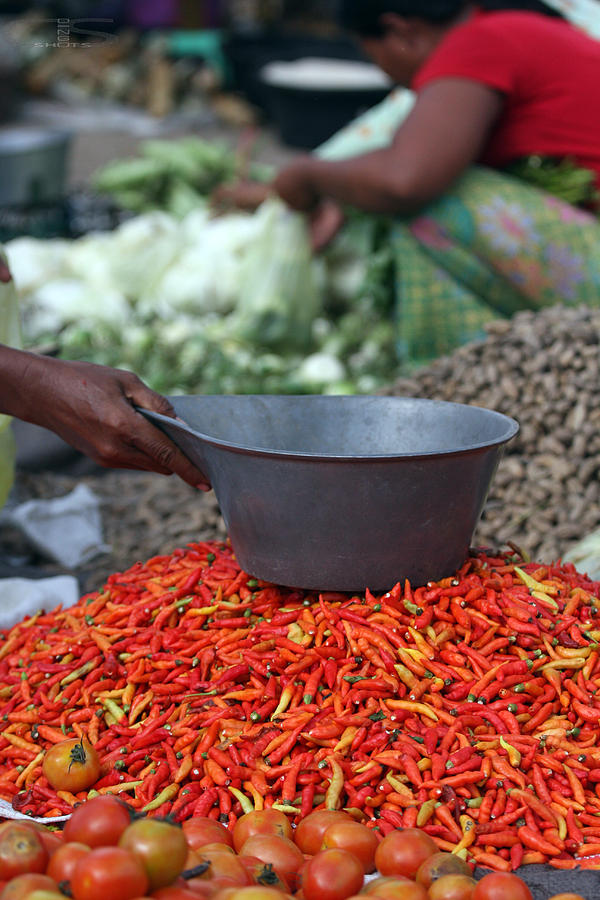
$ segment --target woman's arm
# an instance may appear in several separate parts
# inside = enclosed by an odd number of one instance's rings
[[[103,466],[154,471],[163,474],[176,474],[193,486],[205,490],[209,489],[207,479],[163,433],[148,422],[133,406],[141,406],[169,416],[175,415],[172,407],[166,399],[148,388],[138,377],[129,372],[83,362],[71,362],[41,356],[0,345],[0,413],[5,413],[52,430],[73,446]]]
[[[478,159],[494,125],[503,110],[503,96],[496,91],[476,82],[458,78],[448,78],[428,84],[420,93],[413,109],[398,131],[390,147],[343,161],[325,161],[312,156],[303,157],[282,170],[274,180],[274,188],[292,208],[305,212],[313,211],[324,196],[369,212],[403,215],[414,213],[440,195],[471,164]]]

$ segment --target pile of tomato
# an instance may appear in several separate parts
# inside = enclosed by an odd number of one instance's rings
[[[117,798],[107,793],[77,806],[61,833],[31,821],[8,821],[0,825],[0,900],[148,900],[292,900],[412,900],[534,900],[527,885],[514,874],[493,872],[475,882],[470,866],[458,855],[440,852],[432,838],[419,829],[399,829],[382,838],[343,811],[323,810],[312,812],[293,829],[284,812],[271,808],[243,814],[231,831],[213,818],[191,818],[179,826],[168,821],[136,815]],[[559,894],[550,900],[585,900],[577,894]]]

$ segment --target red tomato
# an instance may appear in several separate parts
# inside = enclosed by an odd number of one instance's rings
[[[64,842],[61,832],[55,832],[42,828],[38,835],[48,853],[50,858],[57,850],[63,846]]]
[[[219,877],[208,881],[198,881],[191,890],[197,898],[207,898],[207,900],[213,900],[227,894],[227,892],[240,890],[242,886],[228,878],[224,877]]]
[[[217,821],[206,817],[194,817],[183,822],[182,826],[189,847],[193,850],[206,844],[221,843],[233,847],[233,837],[231,832],[223,825]]]
[[[195,851],[198,867],[207,866],[205,871],[187,881],[190,888],[199,881],[207,881],[222,877],[227,877],[241,886],[251,884],[251,878],[238,858],[220,847],[209,850],[203,848]]]
[[[533,900],[531,892],[527,885],[517,876],[510,873],[494,872],[485,876],[477,883],[472,896],[472,900]]]
[[[560,894],[554,895],[548,900],[586,900],[581,895],[572,893],[562,893]]]
[[[198,894],[181,886],[173,885],[163,888],[162,888],[152,894],[152,898],[155,900],[198,900]]]
[[[171,884],[184,868],[188,852],[186,840],[183,830],[179,827],[158,819],[139,819],[128,826],[119,838],[119,846],[134,853],[142,862],[149,880],[150,890],[156,890]]]
[[[86,738],[72,738],[53,745],[46,751],[42,765],[42,771],[51,786],[56,790],[65,790],[74,793],[88,789],[98,780],[100,773],[100,762],[98,754]]]
[[[37,832],[25,824],[17,822],[10,822],[5,825],[0,832],[0,879],[7,880],[19,875],[27,873],[44,873],[48,860],[48,854]]]
[[[241,855],[238,858],[249,874],[253,882],[265,886],[275,887],[282,891],[287,892],[289,889],[289,885],[275,870],[272,864],[267,863],[255,856]]]
[[[299,822],[294,832],[294,841],[305,855],[315,855],[321,848],[324,833],[330,825],[336,822],[354,822],[351,816],[342,811],[326,810],[318,810],[311,813]]]
[[[364,880],[364,868],[359,859],[347,851],[339,849],[331,849],[321,851],[307,861],[302,871],[302,889],[306,900],[343,900],[361,890]]]
[[[71,881],[71,888],[74,900],[131,900],[146,893],[148,886],[148,879],[142,862],[131,852],[119,847],[109,846],[95,848],[77,862]]]
[[[377,896],[382,900],[428,900],[428,892],[423,886],[415,882],[408,880],[407,882],[398,884],[393,890],[389,887],[381,894]]]
[[[42,874],[23,874],[14,878],[4,886],[1,896],[2,900],[25,900],[31,892],[38,889],[54,890],[58,889],[56,883],[49,876]]]
[[[383,877],[377,878],[369,882],[363,889],[363,894],[374,897],[377,900],[405,900],[404,892],[407,890],[406,885],[412,885],[413,881],[403,876],[397,876],[395,877]]]
[[[209,851],[215,851],[229,854],[235,856],[235,850],[227,844],[215,842],[206,844],[201,847],[196,851],[188,851],[194,853],[203,853]]]
[[[332,824],[327,828],[324,834],[321,849],[328,849],[335,848],[347,850],[359,858],[367,874],[375,871],[375,853],[379,842],[375,833],[364,825],[357,822],[344,822],[340,821]]]
[[[35,831],[48,853],[48,857],[52,855],[58,847],[62,846],[63,842],[62,836],[62,832],[58,831],[52,831],[46,826],[38,822],[25,820],[19,820],[18,823]],[[13,824],[15,824],[15,820],[8,820],[0,824],[0,833]]]
[[[414,878],[419,868],[429,857],[438,852],[438,848],[433,839],[422,830],[415,828],[410,828],[391,832],[379,843],[375,855],[375,862],[377,870],[383,875],[402,875],[409,878]]]
[[[64,840],[68,842],[80,842],[92,847],[116,845],[125,829],[131,822],[131,815],[128,807],[114,796],[102,795],[89,800],[75,808],[71,816],[65,824],[63,832]]]
[[[64,900],[64,895],[57,888],[53,890],[45,889],[37,889],[27,895],[27,900]]]
[[[476,881],[472,877],[461,874],[451,874],[443,876],[435,881],[429,888],[429,900],[471,900],[476,885]]]
[[[233,845],[238,853],[248,838],[254,835],[275,835],[289,839],[293,838],[293,831],[290,821],[284,813],[278,810],[268,808],[247,813],[241,816],[236,823],[233,830]]]
[[[428,887],[436,880],[446,875],[455,874],[461,874],[471,878],[472,871],[469,865],[459,857],[450,853],[442,852],[436,852],[423,862],[416,873],[416,881]]]
[[[288,883],[293,890],[296,885],[298,874],[304,863],[304,857],[301,851],[290,839],[273,834],[254,834],[246,840],[239,852],[243,855],[254,856],[273,867],[278,876]]]
[[[76,842],[69,842],[64,844],[54,853],[49,862],[46,873],[58,883],[65,881],[70,881],[76,866],[80,859],[87,855],[90,851],[90,847],[84,844]]]
[[[266,886],[253,885],[241,888],[227,888],[219,892],[215,895],[214,900],[286,900],[289,894],[283,894],[278,890],[274,888]]]

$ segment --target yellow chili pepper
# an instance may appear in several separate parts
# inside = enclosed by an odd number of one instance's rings
[[[290,703],[294,693],[294,686],[290,683],[282,691],[279,702],[271,717],[271,721],[280,715],[286,710]]]
[[[418,814],[416,823],[417,827],[422,828],[428,823],[432,816],[436,807],[437,801],[434,799],[430,799],[422,804]]]
[[[503,736],[500,736],[499,742],[502,748],[507,751],[510,764],[517,769],[521,763],[522,756],[519,750],[505,740]]]
[[[461,853],[461,851],[465,850],[473,844],[476,838],[475,822],[472,818],[466,815],[461,815],[459,820],[463,834],[461,841],[451,851],[453,855],[457,855]]]
[[[128,723],[130,727],[133,727],[136,720],[148,705],[152,703],[154,696],[153,692],[151,690],[146,692],[143,696],[137,699],[130,709]],[[140,723],[135,723],[139,725]]]
[[[406,666],[399,664],[395,664],[394,668],[400,678],[409,689],[412,689],[417,684],[417,680],[415,676]]]
[[[554,608],[558,611],[558,604],[549,597],[548,594],[557,592],[555,588],[543,584],[534,579],[518,566],[514,566],[514,571],[529,590],[541,593],[546,601],[553,604]]]
[[[419,651],[428,659],[434,659],[436,654],[432,647],[427,642],[419,632],[410,626],[408,628],[409,633],[413,639]]]
[[[400,780],[398,776],[394,776],[390,773],[386,774],[386,779],[392,787],[396,793],[404,794],[414,800],[414,796],[411,790]]]
[[[76,680],[92,671],[97,665],[97,660],[90,660],[61,679],[59,683],[61,687],[62,687]]]
[[[325,796],[325,805],[327,810],[335,810],[339,809],[340,803],[340,797],[344,782],[344,776],[342,768],[334,757],[329,757],[327,761],[331,767],[332,771],[332,775],[330,783]]]
[[[42,751],[35,756],[20,773],[17,778],[15,783],[17,788],[20,788],[22,784],[26,782],[28,775],[30,775],[37,766],[41,765],[44,757],[44,752]]]
[[[36,622],[38,618],[42,613],[42,611],[38,609],[27,621],[20,623],[20,628],[23,629],[31,628]],[[39,648],[39,643],[38,646]]]
[[[422,703],[400,700],[385,700],[387,706],[393,709],[400,709],[421,714],[430,718],[437,722],[439,718],[435,711],[427,705]]]
[[[122,700],[123,706],[131,707],[135,694],[137,688],[136,684],[132,682],[128,682],[126,687],[123,692]]]
[[[419,649],[406,647],[407,648],[399,648],[399,653],[402,657],[402,654],[407,654],[413,659],[421,663],[427,660],[427,656]]]
[[[165,803],[173,799],[177,794],[180,788],[180,784],[173,783],[164,788],[156,797],[142,808],[142,812],[148,812],[158,808]]]
[[[104,707],[117,723],[121,721],[125,717],[125,713],[118,704],[109,698],[102,699],[102,704]]]
[[[188,615],[197,616],[211,615],[214,612],[219,608],[217,604],[214,605],[192,609],[188,610]]]
[[[565,818],[560,814],[555,811],[557,820],[558,832],[559,840],[564,841],[567,836],[567,826]]]
[[[557,656],[564,659],[587,657],[591,654],[593,648],[590,644],[588,647],[568,648],[559,646],[556,648]]]
[[[358,730],[358,727],[349,726],[344,731],[339,741],[333,749],[334,753],[340,753],[346,750],[351,744]]]
[[[585,657],[579,656],[578,657],[572,658],[555,659],[543,665],[540,669],[540,671],[544,671],[547,669],[577,669],[581,668],[585,665],[586,661]]]
[[[248,781],[243,783],[244,788],[252,797],[254,809],[256,811],[261,811],[264,807],[264,801],[262,796],[252,783],[253,782]]]
[[[115,794],[132,790],[139,786],[143,783],[143,780],[136,780],[138,781],[125,782],[101,788],[96,792],[99,794]],[[89,793],[88,798],[89,800]]]
[[[228,789],[233,795],[240,803],[242,810],[244,814],[251,812],[255,810],[254,804],[252,802],[243,792],[236,788],[229,786]]]
[[[555,600],[551,597],[541,591],[536,590],[532,590],[531,595],[540,601],[544,605],[551,610],[557,613],[559,608]]]

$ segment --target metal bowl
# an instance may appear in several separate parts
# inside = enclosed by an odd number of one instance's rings
[[[420,399],[361,396],[235,396],[181,396],[169,398],[182,422],[146,412],[208,476],[215,491],[239,564],[249,573],[264,580],[305,589],[351,591],[386,590],[407,577],[415,585],[450,575],[464,562],[503,448],[518,431],[518,422],[499,413],[478,407]]]

